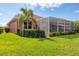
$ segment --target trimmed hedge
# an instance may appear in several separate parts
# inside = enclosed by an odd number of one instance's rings
[[[17,34],[24,37],[37,38],[44,38],[45,36],[45,32],[41,30],[29,30],[25,29],[21,32],[18,32]]]
[[[51,34],[50,33],[50,37],[57,36],[66,35],[75,34],[77,32],[55,32]]]

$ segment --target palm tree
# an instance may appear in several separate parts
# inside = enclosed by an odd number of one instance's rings
[[[28,25],[28,21],[31,21],[36,24],[36,22],[33,16],[34,16],[33,11],[30,9],[27,10],[26,8],[21,8],[22,14],[24,17],[24,21],[27,21],[27,25]],[[28,28],[27,27],[27,29],[28,29]]]
[[[19,29],[21,23],[23,22],[24,16],[21,14],[17,14],[19,15],[16,15],[15,19],[17,19],[17,28],[19,31],[20,27]]]
[[[27,21],[27,26],[28,24],[28,21],[32,21],[32,23],[36,24],[36,20],[35,22],[33,11],[31,9],[27,10],[26,8],[21,8],[22,13],[21,13],[17,15],[16,15],[15,19],[17,19],[17,31],[21,31],[21,28],[20,28],[23,22],[26,21]],[[28,25],[27,27],[28,30]]]
[[[35,21],[33,12],[30,8],[28,11],[28,15],[29,19],[33,21],[35,23],[37,22]]]
[[[17,15],[16,15],[15,19],[17,20],[17,30],[18,32],[16,33],[21,33],[22,29],[21,27],[23,22],[26,21],[27,21],[27,29],[29,29],[28,26],[28,21],[30,21],[37,26],[37,24],[34,18],[34,15],[32,10],[31,9],[21,8],[22,13],[21,13]],[[23,34],[24,33],[20,34],[23,35]]]

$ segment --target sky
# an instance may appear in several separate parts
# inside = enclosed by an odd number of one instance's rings
[[[79,3],[0,3],[0,25],[4,26],[15,17],[15,15],[19,14],[21,11],[20,9],[23,7],[28,9],[32,9],[35,15],[42,16],[43,17],[47,17],[51,16],[54,17],[61,18],[73,21],[78,20],[79,20]]]

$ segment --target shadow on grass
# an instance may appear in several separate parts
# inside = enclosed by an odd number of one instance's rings
[[[78,33],[76,34],[67,35],[59,36],[59,37],[67,39],[72,39],[70,40],[74,39],[79,38],[79,34]]]
[[[56,41],[54,39],[48,38],[39,38],[39,41],[45,41],[45,40]]]

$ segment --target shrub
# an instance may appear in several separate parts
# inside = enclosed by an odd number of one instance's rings
[[[5,32],[8,33],[9,32],[9,28],[5,27]]]
[[[16,34],[20,36],[22,36],[22,32],[18,29],[17,28],[17,33]]]
[[[66,35],[75,34],[77,32],[54,32],[50,34],[51,38],[53,36],[57,36]]]
[[[74,31],[72,32],[68,32],[68,34],[75,34],[77,32]]]
[[[41,30],[29,30],[25,29],[21,32],[16,33],[21,36],[26,37],[36,38],[40,38],[43,37],[41,38],[45,37],[45,32]]]
[[[3,28],[1,26],[0,29],[0,35],[3,31]]]

